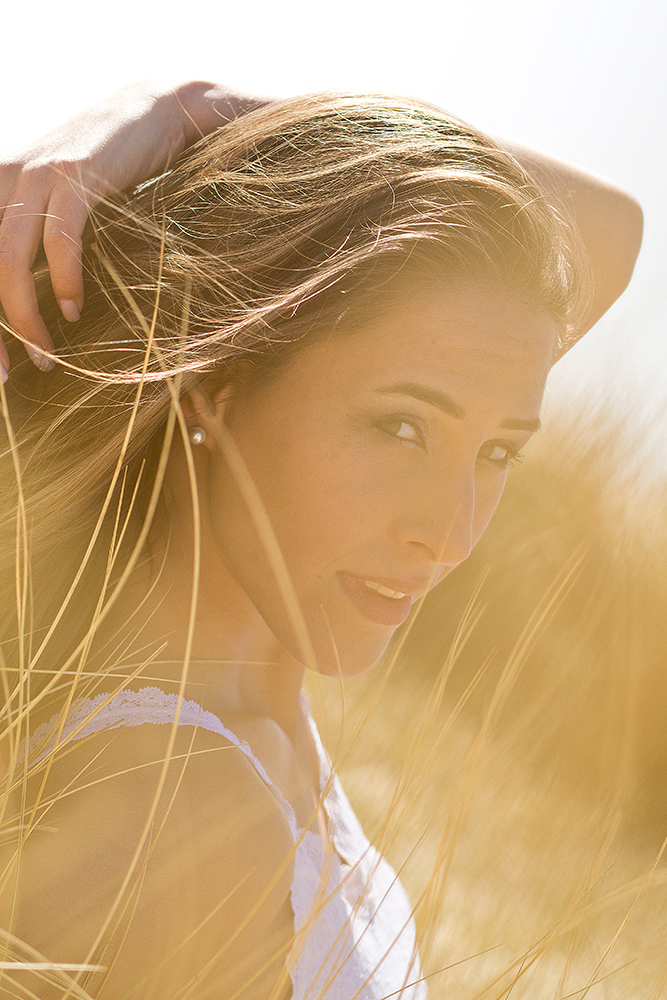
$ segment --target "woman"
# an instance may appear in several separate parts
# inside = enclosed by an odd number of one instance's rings
[[[165,168],[168,157],[219,123],[221,92],[194,83],[167,95],[131,88],[90,119],[85,161],[66,164],[67,129],[4,168],[4,276],[0,293],[14,336],[1,360],[9,378],[3,393],[8,439],[3,468],[3,507],[14,530],[3,538],[3,663],[7,703],[8,843],[3,854],[8,961],[54,963],[57,969],[10,966],[10,980],[48,1000],[54,995],[345,999],[424,996],[409,904],[393,872],[365,840],[326,759],[300,691],[305,669],[346,677],[370,668],[420,598],[469,554],[498,503],[511,462],[538,428],[540,403],[549,366],[621,292],[631,273],[641,228],[633,200],[602,183],[530,154],[517,153],[553,197],[562,189],[576,227],[570,239],[540,190],[508,152],[474,130],[425,105],[396,99],[324,96],[267,104],[225,95],[225,110],[250,112],[201,142],[175,169],[130,197],[103,204],[83,241],[84,281],[76,252],[88,208],[112,188],[128,187]],[[54,295],[39,276],[36,300],[29,275],[45,213],[43,237]],[[577,240],[589,257],[593,292],[584,306]],[[37,367],[21,363],[22,341]]]

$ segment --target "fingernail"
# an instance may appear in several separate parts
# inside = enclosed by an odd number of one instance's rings
[[[59,304],[63,315],[66,320],[70,322],[77,322],[80,318],[80,312],[77,303],[72,300],[60,300]]]
[[[0,380],[3,384],[7,382],[9,376],[7,371],[2,362],[0,362]]]
[[[37,348],[32,347],[28,347],[27,350],[29,356],[37,368],[43,371],[50,371],[54,366],[54,361]]]

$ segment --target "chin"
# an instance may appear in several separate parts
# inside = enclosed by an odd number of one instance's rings
[[[316,665],[317,672],[325,676],[340,677],[357,677],[368,671],[377,664],[385,652],[393,634],[393,630],[383,637],[372,642],[355,641],[347,636],[333,648],[330,636],[325,648],[321,645],[315,647]]]
[[[282,646],[297,662],[321,675],[335,677],[356,677],[370,670],[382,657],[396,631],[395,627],[385,627],[371,624],[354,627],[346,617],[337,627],[325,616],[323,621],[322,606],[318,610],[304,616],[302,621],[309,635],[313,657],[305,656],[303,647],[292,629],[282,616],[271,621],[265,619],[274,636]]]

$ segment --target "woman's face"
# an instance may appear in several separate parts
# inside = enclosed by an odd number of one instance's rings
[[[255,483],[283,555],[321,671],[357,674],[377,661],[396,627],[407,618],[411,604],[468,556],[498,504],[512,460],[538,427],[540,406],[557,333],[554,320],[495,287],[477,287],[431,292],[401,299],[395,307],[356,330],[307,347],[269,384],[220,404],[219,412]],[[297,659],[304,660],[286,606],[253,519],[219,446],[212,447],[207,486],[213,538],[230,572],[274,634]]]

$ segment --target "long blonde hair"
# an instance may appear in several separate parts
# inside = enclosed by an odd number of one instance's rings
[[[0,472],[2,535],[0,546],[1,655],[9,718],[38,691],[58,690],[53,678],[80,655],[103,616],[104,603],[139,557],[159,496],[164,460],[178,421],[178,399],[206,373],[216,371],[224,379],[269,377],[306,342],[352,326],[361,314],[377,307],[402,282],[496,280],[552,314],[560,324],[563,344],[576,333],[580,285],[576,257],[562,225],[530,179],[507,153],[474,129],[421,102],[393,98],[323,95],[284,101],[257,110],[201,141],[173,170],[134,193],[104,204],[93,214],[84,246],[86,304],[82,320],[72,328],[61,321],[45,274],[41,278],[42,311],[56,342],[59,362],[52,373],[40,373],[22,359],[21,344],[12,344],[12,377],[3,398],[5,434]]]

